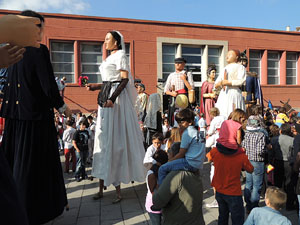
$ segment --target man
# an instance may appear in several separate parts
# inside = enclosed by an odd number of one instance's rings
[[[137,83],[136,86],[137,92],[138,94],[136,102],[136,107],[138,114],[138,120],[144,122],[144,121],[146,114],[146,109],[148,98],[147,94],[143,92],[145,92],[145,85],[141,83]]]
[[[183,224],[188,225],[204,225],[205,223],[203,217],[202,209],[203,195],[203,188],[201,176],[199,176],[199,173],[195,173],[188,171],[171,171],[164,179],[157,192],[154,193],[153,198],[153,206],[150,208],[155,211],[154,209],[159,209],[163,208],[163,212],[162,210],[164,220],[163,225],[179,225]],[[178,154],[180,150],[181,142],[175,142],[169,151],[170,155],[174,156]]]
[[[248,119],[244,139],[242,142],[242,145],[245,149],[247,155],[250,162],[254,168],[254,172],[250,173],[246,172],[246,183],[244,193],[244,197],[246,204],[246,208],[248,215],[253,208],[258,207],[258,205],[263,184],[264,174],[264,165],[266,150],[266,140],[267,136],[266,136],[264,128],[260,124],[262,123],[260,117],[257,115],[251,115]]]
[[[186,171],[171,171],[166,177],[160,186],[157,192],[154,193],[153,198],[153,205],[151,209],[159,209],[163,208],[163,211],[164,225],[203,225],[205,224],[202,211],[203,191],[202,181],[200,176],[192,172]]]
[[[175,110],[175,99],[179,94],[183,94],[187,95],[188,94],[188,90],[192,90],[194,87],[194,83],[193,78],[191,73],[187,73],[184,69],[185,67],[186,61],[184,58],[180,57],[181,58],[175,58],[174,63],[175,61],[175,72],[171,73],[168,77],[164,88],[164,92],[165,94],[171,96],[170,100],[168,117],[171,126],[175,125],[174,124],[174,118],[173,118]]]

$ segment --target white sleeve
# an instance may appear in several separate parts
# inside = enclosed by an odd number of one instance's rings
[[[219,83],[220,81],[224,80],[224,74],[225,68],[223,69],[222,70],[219,74],[219,75],[215,81],[215,84]]]
[[[68,131],[66,129],[63,133],[62,141],[66,142],[67,135]]]
[[[152,156],[153,156],[152,146],[151,146],[147,149],[143,162],[144,166],[146,166],[150,164],[150,163],[152,164],[156,164],[156,160],[154,160]]]
[[[194,84],[193,77],[191,72],[188,72],[187,75],[189,84],[190,84],[193,89],[194,89]]]
[[[120,58],[115,61],[116,63],[116,70],[120,70],[129,71],[129,66],[126,55],[124,54],[123,53],[120,57]]]
[[[214,119],[213,119],[210,124],[207,134],[210,135],[214,134],[216,130],[215,126],[215,122]]]
[[[238,73],[237,80],[232,80],[231,82],[233,87],[234,86],[241,86],[245,83],[246,79],[246,71],[244,66],[240,65],[240,67],[238,69]]]
[[[171,90],[171,74],[170,74],[167,79],[164,89],[164,93],[166,93],[166,92]]]

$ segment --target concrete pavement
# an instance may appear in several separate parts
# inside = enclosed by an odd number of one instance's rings
[[[80,182],[76,182],[74,178],[74,173],[64,174],[64,177],[66,186],[70,209],[69,211],[64,211],[64,213],[53,221],[46,224],[47,225],[110,225],[114,224],[119,225],[146,224],[150,224],[149,217],[144,207],[146,192],[147,192],[145,183],[121,184],[123,200],[119,203],[113,205],[112,202],[115,197],[115,190],[113,186],[108,187],[106,191],[104,191],[104,197],[101,199],[96,201],[92,199],[93,195],[98,191],[98,179],[91,180],[84,180]],[[203,198],[204,196],[203,209],[204,219],[207,225],[217,225],[218,212],[218,208],[206,208],[205,204],[213,201],[213,191],[210,185],[209,179],[210,163],[204,163],[203,178],[204,191]],[[293,225],[298,223],[298,219],[296,211],[283,211],[282,213],[288,217],[292,222]],[[60,160],[64,161],[63,155]],[[88,173],[90,173],[90,168],[89,166]]]

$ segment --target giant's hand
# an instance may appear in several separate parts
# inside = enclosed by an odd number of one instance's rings
[[[41,45],[38,43],[40,39],[40,29],[37,25],[41,23],[40,19],[31,17],[15,15],[5,15],[0,18],[0,28],[1,32],[0,37],[0,43],[9,43],[13,45],[24,47],[29,46],[35,47],[39,47]]]
[[[0,47],[0,68],[6,68],[14,64],[23,58],[23,53],[25,52],[25,48],[24,48],[17,46],[13,46],[9,44]]]

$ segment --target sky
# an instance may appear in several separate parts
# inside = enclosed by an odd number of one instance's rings
[[[243,0],[239,1],[235,0],[149,0],[57,0],[0,0],[0,9],[20,10],[31,9],[39,12],[62,13],[105,17],[126,18],[148,20],[191,23],[214,25],[268,29],[277,30],[285,30],[286,26],[290,26],[291,31],[295,31],[297,26],[300,26],[300,0]]]

